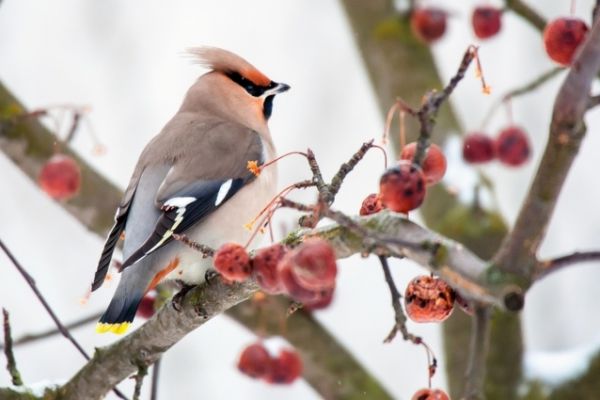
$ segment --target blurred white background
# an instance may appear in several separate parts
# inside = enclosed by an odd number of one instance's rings
[[[290,84],[293,90],[277,98],[270,126],[280,153],[312,147],[328,176],[367,139],[380,137],[383,121],[340,3],[332,0],[179,1],[168,4],[156,1],[5,0],[0,7],[0,79],[30,108],[67,104],[91,106],[90,121],[108,152],[100,157],[92,155],[93,146],[84,124],[73,146],[104,174],[123,188],[143,146],[175,112],[187,88],[202,71],[181,55],[187,46],[218,45],[242,55],[273,79]],[[79,300],[86,295],[103,241],[85,230],[0,154],[0,236],[34,277],[63,321],[68,322],[106,307],[115,286],[102,289],[83,306]],[[397,398],[409,398],[415,390],[426,385],[426,361],[423,350],[402,342],[381,344],[393,321],[388,292],[377,261],[354,258],[340,262],[340,276],[334,305],[317,316]],[[582,367],[589,352],[600,347],[600,319],[595,305],[599,266],[596,262],[561,272],[532,288],[523,316],[530,374],[555,382],[577,366]],[[159,393],[161,399],[201,397],[208,399],[319,398],[306,383],[299,382],[290,387],[274,387],[243,377],[234,367],[240,350],[255,339],[251,332],[221,316],[190,335],[164,356]],[[543,50],[539,33],[509,12],[500,35],[482,44],[480,52],[486,78],[494,91],[491,97],[483,96],[472,69],[451,99],[466,130],[476,129],[490,106],[501,94],[530,80],[553,66]],[[588,113],[588,136],[567,181],[541,253],[547,257],[600,247],[600,187],[595,176],[598,160],[600,111]],[[563,75],[534,93],[513,101],[514,120],[530,133],[535,157],[522,169],[509,169],[496,164],[484,167],[496,184],[501,212],[512,224],[545,144],[553,99]],[[69,379],[84,362],[67,341],[59,337],[16,349],[16,358],[26,383]],[[0,255],[0,304],[11,312],[14,337],[53,326],[23,280]],[[440,72],[445,81],[453,74],[467,45],[476,42],[470,27],[470,12],[476,1],[449,2],[427,1],[453,10],[447,35],[433,47]],[[338,208],[355,214],[364,195],[376,191],[382,167],[381,156],[374,151],[348,179],[337,201]],[[280,186],[309,176],[303,160],[290,158],[280,162]],[[88,350],[113,342],[116,336],[97,335],[92,325],[74,332]],[[410,329],[426,338],[444,365],[438,326],[410,324]],[[548,18],[569,14],[570,2],[529,1]],[[392,263],[399,287],[422,270],[406,261]],[[450,153],[450,175],[468,182],[468,173],[456,153]],[[575,14],[589,21],[592,0],[578,1]],[[507,121],[502,110],[489,127],[492,135]],[[446,387],[443,372],[434,378],[434,386]],[[9,384],[8,373],[0,368],[0,386]],[[121,385],[130,395],[132,382]],[[292,221],[289,213],[279,220]]]

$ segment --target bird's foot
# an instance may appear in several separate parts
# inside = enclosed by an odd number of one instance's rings
[[[211,268],[205,272],[205,282],[209,285],[213,283],[215,279],[217,279],[220,275],[217,271]]]
[[[192,289],[198,285],[189,285],[182,282],[181,283],[181,289],[173,296],[172,301],[173,308],[178,312],[183,308],[183,301],[187,293]]]

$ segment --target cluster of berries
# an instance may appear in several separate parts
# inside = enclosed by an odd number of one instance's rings
[[[543,38],[544,47],[550,59],[559,64],[566,67],[570,66],[576,51],[583,42],[589,30],[588,26],[583,20],[572,17],[561,17],[550,21],[544,29]],[[435,7],[418,7],[412,11],[410,19],[413,34],[423,42],[428,44],[436,41],[442,37],[446,30],[448,11]],[[497,35],[501,28],[503,10],[489,5],[484,5],[474,8],[471,18],[471,22],[474,33],[479,39],[487,39]]]
[[[500,131],[497,137],[493,139],[483,133],[479,132],[470,133],[464,138],[463,145],[463,157],[466,162],[471,163],[485,163],[491,161],[496,158],[504,164],[511,166],[519,166],[525,163],[529,158],[531,150],[527,135],[523,129],[517,126],[511,125]]]
[[[291,384],[301,375],[303,368],[303,363],[298,353],[292,349],[281,349],[277,357],[272,357],[262,343],[258,342],[247,346],[241,353],[238,363],[238,369],[247,376],[257,379],[261,379],[272,384]]]
[[[233,243],[228,243],[220,247],[214,255],[214,267],[226,281],[240,282],[253,277],[265,293],[272,294],[286,294],[294,300],[302,303],[312,309],[325,307],[330,303],[334,292],[337,269],[335,253],[327,241],[317,238],[309,238],[296,248],[289,249],[280,244],[275,244],[257,251],[251,259],[243,246]]]

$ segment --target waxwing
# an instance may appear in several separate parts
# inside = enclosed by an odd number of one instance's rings
[[[266,169],[257,177],[246,168],[249,161],[256,161],[259,165],[274,158],[276,153],[267,124],[272,110],[274,96],[289,89],[288,85],[272,81],[244,59],[230,52],[218,48],[204,47],[189,50],[195,60],[210,70],[196,81],[188,91],[179,110],[158,135],[149,142],[141,154],[123,198],[116,212],[115,223],[106,240],[92,285],[92,292],[104,283],[115,246],[125,230],[121,279],[110,304],[97,325],[97,332],[124,333],[133,320],[140,302],[144,295],[164,279],[177,279],[189,284],[201,283],[213,262],[173,238],[173,234],[182,234],[199,243],[214,247],[230,242],[245,243],[251,233],[243,226],[254,218],[276,193],[276,170],[273,165]]]

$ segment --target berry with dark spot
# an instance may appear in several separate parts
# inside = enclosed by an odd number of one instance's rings
[[[501,21],[502,11],[496,7],[484,5],[475,8],[472,15],[472,24],[475,35],[481,39],[487,39],[497,34],[501,28]]]
[[[432,185],[440,181],[443,177],[446,171],[447,167],[446,157],[444,155],[440,147],[432,143],[428,147],[425,153],[425,156],[421,165],[423,173],[425,177],[425,183],[428,185]],[[406,145],[402,150],[400,157],[400,159],[405,160],[412,161],[417,149],[417,142],[413,142]]]
[[[150,318],[154,315],[155,311],[156,296],[153,294],[146,294],[142,299],[139,305],[137,310],[136,315],[146,319]]]
[[[426,190],[425,183],[425,178],[420,168],[409,161],[401,159],[397,165],[386,170],[380,179],[380,194],[383,205],[391,210],[396,212],[407,213],[412,210],[418,208],[422,203],[425,197]]]
[[[296,301],[308,305],[318,303],[328,294],[329,290],[333,290],[333,287],[322,290],[313,290],[305,288],[297,281],[290,268],[289,263],[285,262],[286,255],[278,267],[279,279],[287,295]]]
[[[404,299],[406,312],[409,318],[416,322],[440,322],[445,320],[452,312],[455,299],[455,294],[453,289],[444,281],[438,278],[424,275],[415,278],[410,282],[406,289]]]
[[[412,396],[411,400],[450,400],[449,396],[443,391],[439,389],[435,389],[425,388],[427,389],[422,389],[418,391]]]
[[[531,150],[527,136],[524,130],[515,126],[509,126],[501,131],[495,142],[495,149],[497,157],[501,162],[510,166],[519,166],[526,162],[529,158]]]
[[[241,372],[253,378],[267,378],[271,373],[272,359],[267,350],[262,343],[256,343],[246,347],[241,354],[237,366]]]
[[[213,259],[214,267],[227,281],[236,282],[243,282],[251,275],[252,271],[249,256],[244,247],[236,243],[226,243],[219,248],[216,252]]]
[[[282,293],[284,289],[280,281],[277,269],[277,266],[279,262],[284,256],[286,252],[286,247],[278,243],[271,246],[258,250],[252,261],[253,271],[254,277],[257,282],[263,291],[270,294],[275,294]]]
[[[319,238],[311,238],[306,240],[299,246],[290,252],[288,254],[280,264],[280,268],[289,269],[294,279],[299,285],[308,290],[317,291],[328,289],[334,286],[337,273],[337,267],[335,254],[333,249],[327,241]]]
[[[363,201],[359,213],[361,216],[365,216],[370,215],[377,213],[383,209],[384,207],[381,201],[381,198],[379,194],[369,194]]]
[[[421,7],[413,10],[410,18],[411,28],[415,36],[423,42],[429,44],[439,39],[445,34],[446,26],[447,12],[441,9],[433,7]]]
[[[79,166],[75,160],[68,156],[61,154],[56,154],[49,159],[44,165],[38,177],[38,182],[42,190],[52,198],[58,200],[67,200],[75,196],[79,191],[81,183],[81,174]]]
[[[587,35],[589,29],[585,22],[577,18],[569,17],[562,17],[549,22],[544,29],[543,38],[545,48],[548,55],[552,60],[564,66],[568,66],[572,63],[574,55],[577,49],[582,43]]]
[[[462,154],[465,161],[469,163],[483,163],[491,161],[495,158],[495,145],[493,139],[483,133],[477,132],[469,134],[464,138]]]
[[[272,359],[271,362],[270,372],[265,378],[269,383],[278,384],[291,384],[301,375],[303,368],[303,364],[299,354],[294,349],[282,349],[277,357]]]

